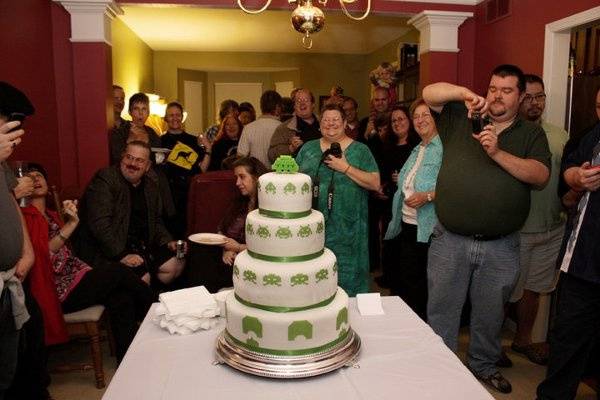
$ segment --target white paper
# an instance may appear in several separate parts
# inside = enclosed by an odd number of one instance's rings
[[[363,316],[378,315],[383,315],[385,314],[382,307],[381,298],[379,293],[363,293],[356,296],[359,313]]]

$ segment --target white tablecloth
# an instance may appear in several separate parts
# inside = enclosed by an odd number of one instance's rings
[[[355,298],[350,299],[350,319],[353,329],[361,336],[362,346],[357,367],[344,368],[322,376],[297,380],[280,380],[258,377],[239,372],[226,365],[213,365],[215,339],[224,326],[224,321],[214,330],[198,332],[187,336],[172,336],[151,322],[148,314],[104,395],[103,400],[165,399],[170,400],[203,399],[268,400],[307,400],[408,399],[481,400],[493,398],[424,322],[423,323],[399,297],[382,297],[385,315],[362,317],[358,312]]]

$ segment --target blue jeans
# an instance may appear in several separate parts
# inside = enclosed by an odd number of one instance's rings
[[[478,375],[486,377],[498,371],[495,363],[501,355],[501,339],[500,335],[504,317],[504,305],[508,300],[519,273],[519,236],[517,232],[496,240],[482,241],[473,238],[452,233],[438,223],[433,232],[429,251],[427,272],[429,297],[427,311],[429,324],[451,350],[457,351],[458,333],[461,313],[468,291],[472,304],[470,330],[470,342],[468,352],[468,366]]]

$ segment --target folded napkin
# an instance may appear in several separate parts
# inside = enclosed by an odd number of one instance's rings
[[[154,323],[167,330],[172,334],[176,333],[183,335],[191,333],[201,329],[211,329],[218,323],[216,318],[220,315],[225,315],[219,303],[221,295],[218,302],[207,290],[204,286],[199,286],[170,292],[166,292],[159,295],[160,304],[155,308],[155,314],[152,319]]]

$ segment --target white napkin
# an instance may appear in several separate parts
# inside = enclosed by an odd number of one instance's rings
[[[212,317],[218,314],[218,305],[213,297],[204,286],[200,286],[169,292],[161,293],[158,300],[166,307],[166,314],[172,317],[179,315],[190,315],[198,317]]]
[[[152,321],[161,327],[166,329],[172,334],[177,334],[184,335],[192,333],[200,329],[212,329],[217,323],[216,317],[222,315],[220,306],[214,297],[208,292],[204,286],[185,289],[159,294],[159,305],[155,308],[155,312]]]
[[[379,293],[363,293],[361,294],[357,294],[356,298],[357,300],[357,304],[360,314],[364,316],[377,315],[383,315],[385,314],[383,310],[380,295]]]

